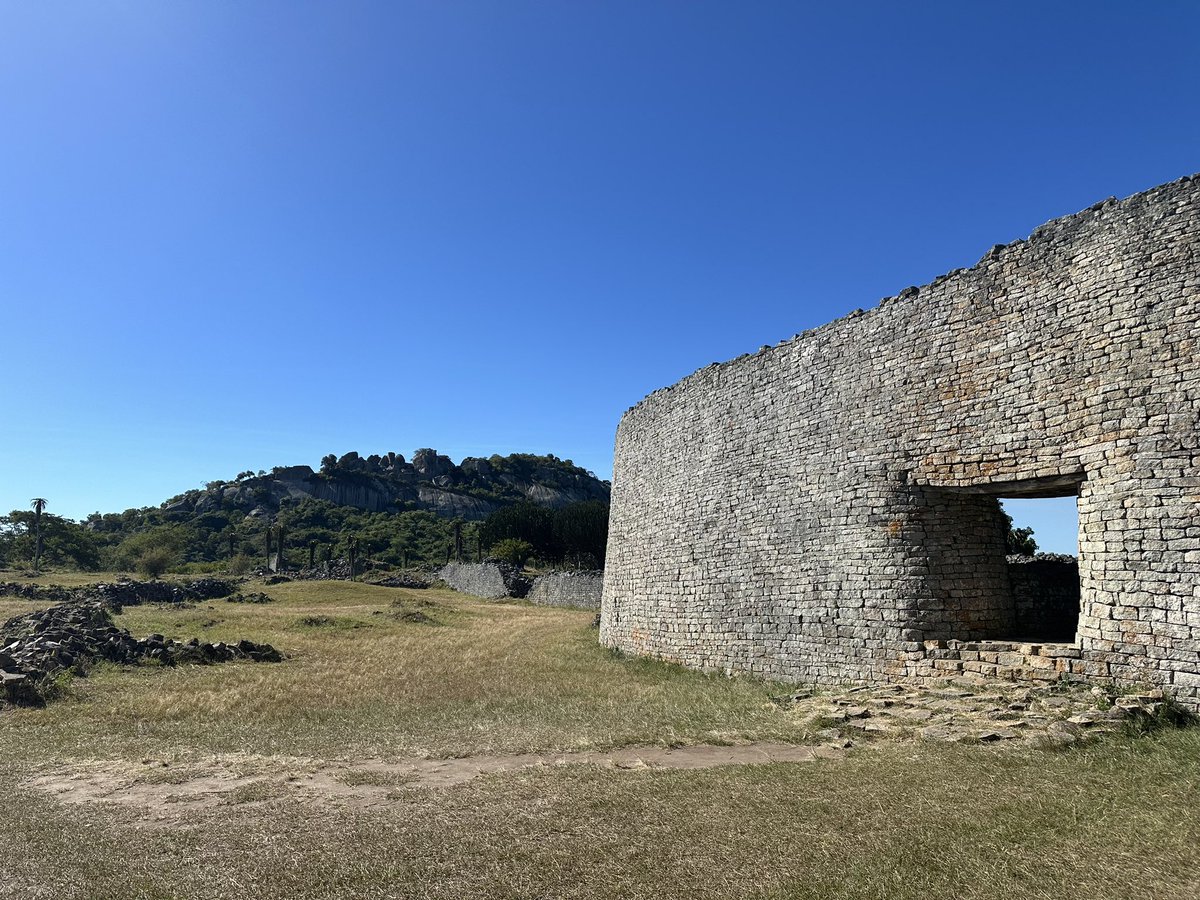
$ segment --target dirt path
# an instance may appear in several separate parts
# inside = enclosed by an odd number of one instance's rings
[[[163,822],[185,817],[191,810],[222,805],[259,802],[286,796],[312,802],[335,800],[363,808],[403,802],[405,788],[448,788],[493,773],[587,765],[627,771],[655,769],[701,769],[719,766],[809,762],[818,759],[842,758],[843,749],[763,742],[729,746],[633,747],[604,752],[594,751],[383,761],[326,762],[321,760],[227,755],[174,767],[162,762],[127,763],[82,761],[69,770],[42,772],[28,783],[66,803],[108,802],[148,810],[152,820]]]
[[[294,757],[226,754],[182,762],[147,760],[138,763],[80,760],[62,768],[45,767],[27,782],[67,803],[110,802],[148,811],[147,821],[172,821],[198,808],[261,802],[287,796],[307,802],[341,802],[363,808],[406,802],[412,789],[445,789],[488,774],[572,766],[594,766],[618,770],[693,769],[778,762],[795,763],[844,756],[842,748],[868,736],[896,740],[1065,745],[1117,727],[1135,715],[1150,715],[1163,702],[1157,695],[1103,696],[1075,685],[1035,688],[1011,683],[954,681],[923,688],[889,685],[851,687],[844,691],[814,695],[804,690],[775,702],[814,725],[814,738],[822,747],[763,742],[726,746],[703,745],[675,748],[644,746],[615,750],[468,756],[463,758],[339,761]]]

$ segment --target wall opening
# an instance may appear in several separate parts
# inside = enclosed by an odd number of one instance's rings
[[[1077,493],[1067,497],[1043,498],[999,498],[1004,512],[1012,518],[1012,529],[1006,561],[1013,602],[1013,618],[1011,639],[1023,642],[1076,642],[1080,612],[1081,592],[1078,559],[1078,515]]]
[[[1078,522],[1076,502],[1084,475],[1078,474],[982,485],[926,486],[923,491],[926,560],[931,597],[918,605],[915,619],[925,640],[945,641],[1071,644],[1076,641],[1081,595],[1077,556]],[[1038,548],[1009,541],[1009,514],[1014,529],[1031,528]]]

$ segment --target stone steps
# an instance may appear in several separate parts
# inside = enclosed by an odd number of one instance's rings
[[[974,676],[1011,681],[1051,682],[1065,680],[1082,680],[1086,673],[1081,650],[1075,643],[1043,642],[1029,642],[1014,640],[991,640],[971,641],[949,640],[929,640],[924,642],[924,656],[934,677]]]

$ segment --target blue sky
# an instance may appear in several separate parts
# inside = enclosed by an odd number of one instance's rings
[[[438,449],[455,457],[521,451],[558,454],[608,477],[616,421],[641,396],[715,360],[733,358],[976,260],[992,245],[1025,236],[1043,221],[1200,170],[1200,3],[851,4],[662,2],[136,2],[0,3],[0,310],[5,376],[0,385],[0,510],[26,506],[35,494],[68,517],[155,503],[202,482],[277,464],[315,463],[327,452]]]

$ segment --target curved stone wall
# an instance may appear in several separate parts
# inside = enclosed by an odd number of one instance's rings
[[[1049,223],[1025,240],[989,251],[980,262],[758,353],[706,368],[648,397],[624,415],[617,432],[610,532],[600,636],[604,644],[693,666],[799,680],[918,677],[932,673],[925,640],[1001,638],[1015,626],[996,496],[1079,495],[1081,606],[1075,675],[1170,685],[1182,695],[1200,696],[1200,258],[1200,177],[1182,180]]]

